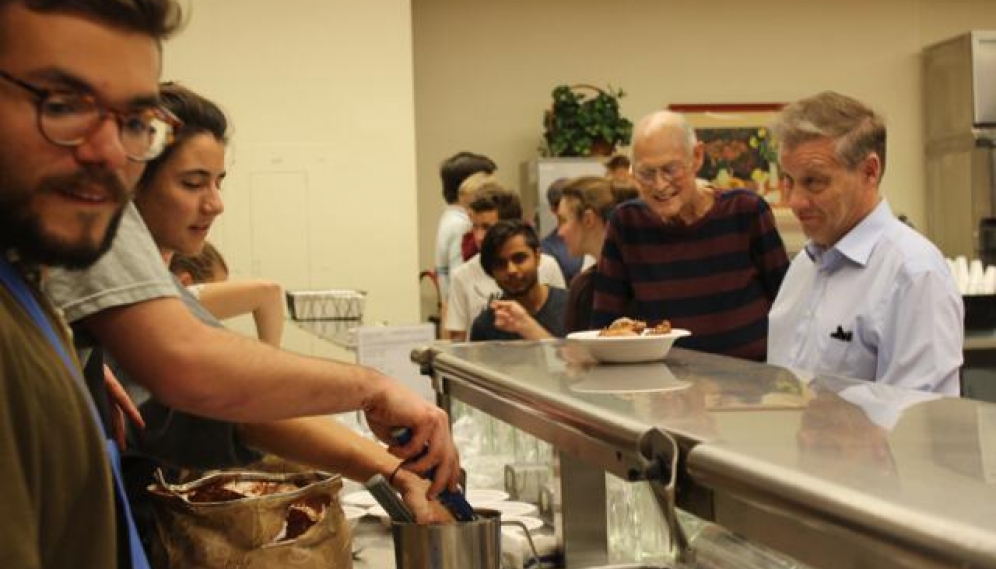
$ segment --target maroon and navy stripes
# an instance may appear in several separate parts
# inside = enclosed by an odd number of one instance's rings
[[[634,200],[620,205],[611,218],[603,251],[594,280],[592,327],[604,327],[620,316],[638,317],[652,324],[667,318],[675,328],[689,329],[693,335],[678,341],[682,347],[762,361],[766,354],[767,314],[788,267],[788,259],[769,207],[762,198],[745,189],[717,193],[715,205],[701,220],[688,227],[666,225],[642,201]]]

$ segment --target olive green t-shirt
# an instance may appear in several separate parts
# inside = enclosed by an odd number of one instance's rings
[[[0,286],[0,567],[22,569],[61,568],[112,569],[117,566],[114,492],[103,439],[95,424],[85,396],[58,354],[31,318],[5,287]],[[61,331],[61,326],[49,315],[54,330]]]

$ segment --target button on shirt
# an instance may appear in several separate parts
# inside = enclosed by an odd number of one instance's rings
[[[945,260],[933,243],[895,218],[884,198],[871,213],[830,249],[824,249],[811,242],[793,260],[769,315],[768,363],[820,373],[877,381],[885,384],[958,396],[963,343],[963,304]]]

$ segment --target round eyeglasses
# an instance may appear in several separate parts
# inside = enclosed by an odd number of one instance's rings
[[[134,161],[144,162],[157,158],[172,141],[175,130],[182,126],[182,122],[166,109],[154,106],[124,111],[113,110],[100,103],[92,96],[84,93],[43,89],[0,71],[0,77],[27,91],[35,97],[37,112],[37,125],[42,135],[50,142],[58,146],[73,147],[81,145],[99,126],[109,116],[113,116],[118,125],[120,141],[128,158]]]

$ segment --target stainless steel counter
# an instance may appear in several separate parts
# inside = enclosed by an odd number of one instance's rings
[[[677,349],[662,364],[594,365],[581,348],[565,342],[511,342],[443,345],[431,349],[431,363],[438,389],[556,445],[561,451],[597,468],[635,480],[644,475],[648,457],[660,452],[658,433],[672,434],[681,446],[679,501],[693,512],[817,567],[829,569],[867,567],[996,567],[996,405],[905,391],[863,381],[802,377],[786,369]]]

